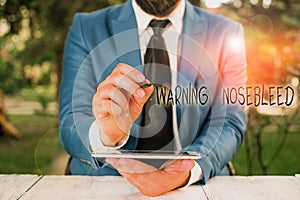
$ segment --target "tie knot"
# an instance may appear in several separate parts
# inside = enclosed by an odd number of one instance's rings
[[[164,20],[159,20],[153,19],[149,24],[149,26],[153,28],[154,34],[161,34],[162,30],[163,31],[162,29],[166,27],[170,22],[168,19]]]

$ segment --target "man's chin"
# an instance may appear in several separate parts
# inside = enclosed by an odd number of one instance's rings
[[[144,10],[146,13],[160,17],[163,17],[169,15],[176,7],[178,2],[182,0],[136,0],[137,3],[143,11]]]

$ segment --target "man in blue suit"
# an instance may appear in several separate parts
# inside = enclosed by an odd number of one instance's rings
[[[148,0],[130,0],[124,4],[116,7],[111,7],[88,14],[76,14],[66,41],[63,65],[63,74],[60,89],[60,137],[62,145],[71,156],[70,169],[72,175],[122,175],[140,190],[144,195],[155,196],[177,188],[187,186],[194,183],[205,184],[209,178],[218,175],[229,174],[227,164],[232,158],[240,146],[246,126],[247,119],[242,106],[235,104],[224,104],[223,99],[223,89],[243,87],[246,81],[246,67],[243,31],[241,25],[223,17],[209,13],[197,7],[192,6],[187,0],[168,0],[164,1]],[[141,124],[144,106],[155,89],[154,87],[140,88],[139,83],[148,81],[143,72],[144,56],[150,39],[154,30],[149,25],[153,19],[158,20],[169,20],[162,34],[168,52],[169,66],[171,70],[171,91],[169,99],[172,105],[172,131],[173,137],[172,141],[177,150],[184,152],[195,151],[201,154],[201,160],[177,160],[158,168],[135,159],[116,159],[96,160],[91,156],[91,151],[108,151],[116,149],[137,149],[141,128]]]

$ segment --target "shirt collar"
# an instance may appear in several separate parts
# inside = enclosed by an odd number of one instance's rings
[[[145,30],[148,26],[151,20],[153,19],[157,19],[161,20],[165,19],[169,19],[173,26],[175,27],[176,31],[181,32],[183,22],[183,18],[185,10],[185,4],[186,4],[185,0],[181,0],[179,4],[168,16],[161,18],[149,14],[142,10],[138,5],[135,0],[132,0],[132,4],[135,15],[136,16],[137,26],[139,30]]]

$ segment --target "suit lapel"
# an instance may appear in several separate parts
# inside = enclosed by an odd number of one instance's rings
[[[113,37],[114,46],[116,50],[118,61],[128,64],[132,66],[136,67],[141,65],[141,58],[140,53],[138,33],[136,20],[133,9],[131,4],[131,0],[124,4],[119,15],[113,19],[109,19],[111,27],[111,34]]]

